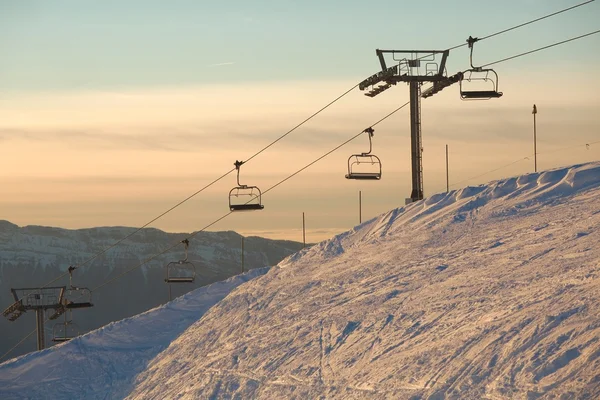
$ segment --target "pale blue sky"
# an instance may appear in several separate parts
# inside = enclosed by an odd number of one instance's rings
[[[3,56],[0,68],[0,89],[39,90],[174,85],[285,80],[336,79],[363,77],[378,69],[374,48],[408,48],[443,49],[463,42],[469,35],[482,36],[580,2],[559,0],[519,1],[473,0],[410,2],[384,0],[375,2],[310,0],[304,1],[267,0],[211,1],[197,0],[181,1],[120,0],[108,1],[70,0],[11,1],[1,0],[0,5],[0,52]],[[476,60],[491,61],[598,28],[600,5],[593,3],[564,14],[477,44]],[[574,58],[582,62],[599,61],[600,36],[529,58],[521,64],[533,68]],[[467,52],[463,49],[450,54],[450,70],[466,68]]]
[[[35,224],[77,228],[102,225],[140,226],[233,167],[233,160],[245,159],[380,67],[374,49],[443,49],[463,43],[469,35],[483,36],[579,3],[565,0],[474,0],[406,2],[400,1],[151,1],[147,0],[89,1],[0,1],[0,217],[21,225]],[[540,169],[600,159],[600,144],[584,147],[600,138],[600,75],[600,34],[582,40],[497,65],[503,98],[487,102],[461,102],[456,85],[423,102],[424,179],[426,196],[445,190],[444,145],[450,144],[451,183],[473,184],[532,171],[531,159],[474,179],[462,181],[531,154],[531,104],[538,103],[538,148]],[[299,240],[300,213],[307,212],[308,241],[321,240],[356,225],[357,192],[362,189],[364,220],[401,205],[410,192],[409,108],[377,126],[373,150],[383,161],[383,180],[372,184],[345,181],[347,156],[366,150],[366,139],[353,142],[265,196],[265,211],[234,216],[211,228]],[[242,181],[266,189],[363,129],[409,99],[407,87],[401,84],[371,100],[356,90],[244,167]],[[484,64],[600,28],[600,1],[476,44],[475,64]],[[196,231],[227,212],[227,194],[236,181],[233,174],[152,226],[169,231]],[[450,53],[448,73],[468,68],[468,52],[465,46]]]

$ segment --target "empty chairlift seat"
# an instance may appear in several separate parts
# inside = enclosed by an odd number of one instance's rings
[[[478,70],[468,70],[464,72],[464,77],[460,82],[460,91],[461,99],[466,100],[485,100],[502,97],[503,93],[497,91],[498,83],[498,77],[496,72],[490,69],[482,69]]]
[[[164,282],[171,283],[193,283],[195,280],[195,268],[193,263],[183,260],[175,262],[170,262],[167,267],[167,276]]]
[[[470,49],[470,59],[471,69],[466,70],[463,74],[463,77],[460,81],[460,95],[462,100],[485,100],[502,97],[503,93],[498,91],[498,74],[492,69],[480,67],[475,67],[473,64],[473,53],[474,43],[479,40],[470,36],[467,40],[468,45]]]
[[[167,268],[165,282],[168,283],[194,283],[196,275],[196,270],[194,265],[192,262],[188,261],[187,250],[189,246],[189,241],[190,240],[186,239],[181,242],[185,247],[185,259],[168,263]]]
[[[245,162],[236,160],[235,165],[237,172],[237,186],[231,189],[229,193],[229,205],[230,211],[247,211],[260,210],[264,209],[262,202],[262,193],[258,187],[240,184],[239,174],[240,176],[240,167]]]
[[[71,309],[88,308],[93,306],[92,299],[92,293],[90,289],[85,287],[77,287],[72,284],[72,274],[76,267],[70,266],[68,270],[69,274],[69,285],[68,289],[64,292],[64,307],[67,309]]]
[[[78,326],[70,320],[65,320],[65,322],[57,323],[53,326],[53,337],[52,342],[60,343],[68,341],[79,336],[80,332]]]
[[[367,128],[364,132],[368,134],[370,147],[369,151],[365,153],[355,154],[351,155],[348,160],[348,172],[345,176],[346,179],[363,180],[377,180],[381,179],[382,171],[381,160],[375,155],[371,154],[372,148],[372,138],[374,135],[374,128]]]
[[[88,288],[78,287],[71,286],[70,288],[66,290],[65,295],[66,302],[65,306],[67,309],[86,308],[94,306],[91,301],[91,292]]]
[[[244,211],[261,210],[265,208],[261,203],[261,192],[259,188],[255,186],[240,185],[232,189],[229,194],[229,206],[231,211]]]

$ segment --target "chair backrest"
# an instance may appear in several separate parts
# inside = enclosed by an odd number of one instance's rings
[[[382,168],[380,159],[375,155],[364,153],[360,154],[356,154],[349,157],[348,162],[348,173],[345,177],[346,179],[369,180],[378,180],[381,178]]]
[[[239,186],[232,189],[229,194],[229,206],[231,211],[243,211],[260,210],[264,209],[261,200],[262,194],[259,188],[255,186],[251,186],[243,185],[244,186]]]

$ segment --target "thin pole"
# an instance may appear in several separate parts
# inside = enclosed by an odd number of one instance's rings
[[[449,167],[448,148],[448,144],[446,144],[446,176],[447,190],[447,194],[449,191]]]
[[[533,123],[534,121],[533,127],[533,131],[534,151],[534,172],[537,172],[537,152],[536,148],[537,144],[536,133],[536,120],[537,108],[535,104],[534,103],[532,112],[533,116]]]
[[[37,309],[36,310],[36,319],[37,341],[37,350],[43,350],[45,347],[45,343],[44,320],[44,310],[40,308],[39,308]]]
[[[244,238],[242,235],[241,240],[241,272],[244,273]]]
[[[359,224],[363,223],[362,222],[362,194],[360,190],[359,192]]]
[[[303,211],[302,215],[302,219],[303,237],[303,249],[306,245],[306,241],[305,228],[305,214]]]
[[[169,301],[173,300],[172,299],[171,285],[170,281],[168,284],[169,296]]]

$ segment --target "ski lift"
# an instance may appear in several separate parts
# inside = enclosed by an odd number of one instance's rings
[[[52,341],[58,343],[66,342],[80,335],[80,331],[78,326],[72,321],[72,310],[71,312],[71,319],[67,319],[67,314],[65,313],[65,317],[64,322],[56,323],[53,327],[53,337]]]
[[[182,260],[171,262],[167,265],[167,274],[165,280],[166,283],[193,283],[195,280],[196,272],[194,264],[187,260],[188,257],[187,252],[189,244],[189,240],[185,239],[180,243],[183,243],[185,248],[185,258]]]
[[[72,273],[77,267],[70,266],[68,269],[69,275],[69,288],[65,292],[64,296],[65,300],[65,308],[69,309],[82,308],[88,308],[93,306],[92,302],[92,297],[91,290],[85,287],[77,287],[72,284]]]
[[[229,206],[231,211],[241,211],[262,210],[264,207],[261,202],[261,198],[262,194],[259,188],[255,186],[242,185],[239,180],[240,168],[244,162],[236,160],[235,165],[237,172],[237,182],[238,186],[234,187],[229,193]]]
[[[466,70],[463,77],[460,81],[460,95],[462,100],[487,100],[493,98],[499,98],[504,94],[498,91],[498,74],[492,69],[473,66],[473,53],[474,43],[479,40],[470,36],[468,37],[467,42],[470,49],[470,59],[471,69]],[[469,83],[467,85],[463,85],[464,80]]]
[[[368,152],[359,154],[355,154],[349,157],[348,162],[348,172],[345,176],[346,179],[367,180],[377,180],[381,179],[382,169],[380,160],[376,155],[370,154],[372,150],[372,138],[374,135],[374,129],[370,127],[362,131],[368,133],[370,148]]]

